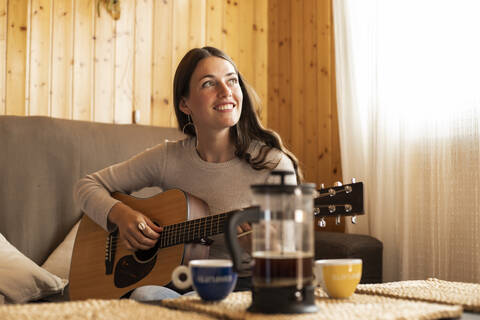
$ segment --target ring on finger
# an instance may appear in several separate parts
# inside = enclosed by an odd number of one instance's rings
[[[143,232],[146,228],[146,226],[145,222],[140,222],[137,227],[138,227],[139,230]]]

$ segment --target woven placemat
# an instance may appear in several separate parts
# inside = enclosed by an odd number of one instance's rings
[[[447,281],[431,278],[425,280],[417,280],[393,282],[380,284],[366,284],[358,285],[356,292],[358,293],[379,295],[414,300],[421,301],[425,301],[455,305],[461,305],[464,310],[476,312],[480,312],[480,284]]]
[[[0,319],[5,320],[51,320],[56,319],[81,320],[113,320],[151,319],[174,320],[184,319],[201,320],[210,320],[213,318],[203,314],[174,310],[163,307],[140,303],[132,300],[125,299],[123,300],[91,300],[57,303],[40,303],[17,305],[6,305],[0,306]]]
[[[316,295],[316,303],[320,311],[316,313],[291,315],[281,314],[268,315],[252,313],[246,311],[251,302],[251,292],[237,292],[230,294],[224,301],[213,303],[203,302],[198,296],[194,295],[173,299],[163,300],[161,305],[182,310],[195,311],[222,319],[247,319],[251,320],[258,319],[266,320],[271,319],[279,320],[294,319],[302,320],[311,319],[336,319],[392,319],[429,319],[452,318],[460,317],[462,313],[462,307],[390,298],[390,297],[356,294],[347,299],[329,299],[323,291],[317,288]]]

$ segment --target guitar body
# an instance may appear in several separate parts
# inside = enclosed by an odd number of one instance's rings
[[[107,299],[114,298],[119,298],[131,290],[144,285],[158,285],[163,286],[171,282],[171,274],[177,266],[190,260],[190,259],[208,258],[208,247],[200,244],[180,244],[160,249],[151,261],[145,262],[136,260],[132,251],[127,250],[121,242],[116,243],[116,239],[112,240],[114,249],[113,270],[111,274],[107,274],[106,261],[106,252],[109,233],[84,214],[81,221],[76,238],[73,251],[70,274],[70,300],[79,300],[93,298]],[[159,194],[153,197],[142,199],[115,192],[112,196],[134,209],[143,213],[160,226],[176,224],[189,220],[203,217],[208,215],[208,207],[203,201],[181,191],[174,189]]]

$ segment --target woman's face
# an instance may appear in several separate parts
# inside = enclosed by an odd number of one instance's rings
[[[197,131],[197,134],[206,131],[218,131],[227,130],[238,122],[241,114],[243,95],[239,82],[238,76],[232,64],[226,60],[212,56],[201,60],[197,65],[190,80],[190,89],[188,97],[183,97],[180,106],[181,111],[191,116]]]

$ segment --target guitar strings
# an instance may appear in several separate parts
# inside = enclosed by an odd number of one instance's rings
[[[160,232],[160,236],[158,240],[160,244],[159,248],[162,248],[182,243],[190,242],[211,235],[222,233],[224,228],[224,224],[226,219],[226,214],[219,214],[221,215],[210,216],[183,222],[177,224],[164,226],[162,231]],[[111,244],[113,246],[117,244],[118,236],[113,234]],[[330,205],[320,205],[315,208],[328,208]],[[345,206],[350,204],[337,204],[334,206]],[[243,236],[252,232],[246,232],[239,235],[239,236]]]
[[[227,214],[225,212],[224,214],[214,215],[186,221],[176,224],[164,226],[162,231],[158,240],[160,244],[159,248],[163,248],[181,243],[189,242],[205,237],[223,232],[225,222]],[[321,193],[316,198],[323,198],[332,196],[329,192]],[[112,236],[111,244],[116,246],[118,238],[117,234]],[[335,194],[344,193],[348,190],[345,188],[339,190],[335,190]],[[330,205],[320,205],[315,208],[328,208]],[[335,206],[345,206],[349,204],[337,204]],[[218,220],[215,222],[215,217]]]
[[[160,247],[166,247],[186,242],[190,242],[198,239],[223,232],[225,222],[227,214],[219,214],[221,215],[210,216],[187,221],[177,224],[165,226],[159,239]]]
[[[317,197],[318,198],[322,198],[329,197],[332,195],[328,192],[324,193],[320,193]],[[339,193],[346,193],[346,188],[342,188],[344,189],[335,190],[335,195]]]

